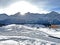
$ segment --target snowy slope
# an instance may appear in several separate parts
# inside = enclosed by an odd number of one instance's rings
[[[48,41],[35,38],[26,37],[20,36],[22,37],[17,36],[13,36],[11,37],[10,35],[10,39],[6,40],[8,39],[6,39],[2,41],[0,41],[0,45],[29,45],[27,44],[32,45],[50,45],[54,44],[55,45],[59,45],[60,43],[57,43]],[[18,37],[20,38],[15,38]],[[6,37],[6,36],[5,35],[5,37]],[[8,37],[9,37],[9,36],[8,35]],[[13,37],[14,37],[14,38],[13,39]]]
[[[33,25],[32,24],[25,24],[25,25],[16,25],[16,24],[11,24],[11,25],[3,26],[3,27],[0,27],[0,43],[2,45],[6,44],[6,45],[19,45],[20,44],[20,45],[27,45],[30,44],[30,45],[37,45],[38,44],[38,45],[43,45],[43,44],[46,44],[46,45],[56,44],[56,45],[59,45],[60,44],[60,39],[52,38],[48,36],[51,35],[54,36],[57,33],[54,31],[55,29],[50,29],[45,27],[45,26],[42,25],[37,25],[37,24],[35,25],[33,24]],[[14,42],[14,43],[9,43],[9,42]],[[39,28],[37,28],[39,26]],[[42,26],[40,27],[40,26]]]

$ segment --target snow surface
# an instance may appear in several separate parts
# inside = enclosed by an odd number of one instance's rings
[[[21,25],[12,24],[10,25],[5,26],[1,27],[0,28],[0,45],[59,45],[60,43],[60,39],[53,38],[49,37],[49,35],[53,36],[58,37],[60,38],[60,31],[56,31],[56,29],[51,29],[53,28],[49,29],[51,28],[47,28],[43,25],[36,25],[38,24],[34,25],[30,24]],[[38,27],[40,28],[37,28]]]

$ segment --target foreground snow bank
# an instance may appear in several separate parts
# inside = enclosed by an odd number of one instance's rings
[[[27,29],[28,31],[31,30],[36,30],[41,31],[52,36],[59,37],[60,39],[60,31],[56,31],[56,29],[48,28],[47,29],[44,25],[40,25],[34,24],[36,25],[32,24],[28,24],[22,25],[10,24],[12,25],[9,25],[1,27],[0,26],[0,30],[4,31],[3,30],[8,32],[9,31],[14,32],[12,33],[17,32],[18,34],[19,31],[24,30],[26,31],[24,32],[28,33],[30,32],[26,32]],[[40,28],[37,28],[38,27]]]
[[[18,42],[13,40],[9,40],[5,41],[0,41],[0,45],[18,45]]]
[[[11,25],[3,26],[3,27],[0,27],[0,34],[1,36],[0,36],[0,40],[3,40],[3,41],[0,41],[1,45],[7,44],[6,45],[15,45],[15,44],[11,44],[9,42],[13,42],[16,43],[18,45],[19,43],[20,45],[43,45],[46,44],[46,45],[56,44],[56,43],[60,43],[60,41],[58,39],[52,39],[52,38],[48,37],[50,34],[52,36],[60,37],[60,32],[56,31],[55,29],[49,29],[50,28],[42,27],[41,25],[40,26],[39,25],[30,25],[30,24],[29,25],[16,25],[16,24],[11,24]],[[24,39],[24,37],[21,37],[22,41],[21,41],[19,36],[31,37],[29,38]],[[33,44],[32,41],[30,40],[30,38],[33,38],[32,40],[35,40],[35,41],[33,41]],[[11,40],[11,37],[12,37],[12,40]],[[36,40],[34,38],[37,38]],[[18,41],[15,40],[18,39]],[[44,40],[44,41],[41,41],[41,40]],[[39,28],[37,28],[38,26]],[[58,36],[57,34],[59,34]],[[4,35],[3,37],[2,35]],[[37,39],[39,39],[38,41]],[[24,42],[23,40],[25,40]],[[5,40],[5,39],[7,39]],[[56,42],[54,43],[54,42]],[[28,40],[29,39],[29,40]],[[57,41],[56,40],[57,40]],[[17,43],[18,43],[18,44]],[[58,45],[58,44],[57,45]]]
[[[18,36],[14,37],[16,36],[12,37],[14,36],[10,37],[10,38],[14,38],[12,39],[1,41],[0,40],[0,45],[50,45],[54,44],[55,45],[59,45],[59,43],[52,42],[48,41],[35,38],[25,37],[21,36],[19,39],[17,37],[20,37]],[[17,38],[19,40],[17,41],[16,42]],[[14,40],[15,37],[16,39]]]

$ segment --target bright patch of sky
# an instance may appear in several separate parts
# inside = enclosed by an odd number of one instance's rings
[[[59,7],[60,3],[60,0],[0,0],[0,13],[2,13],[13,14],[17,12],[21,12],[21,14],[23,14],[27,12],[36,13],[48,13],[49,11],[53,11],[60,12],[60,5]]]

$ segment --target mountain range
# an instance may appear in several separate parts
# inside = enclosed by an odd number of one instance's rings
[[[32,13],[29,12],[24,14],[25,15],[21,15],[20,12],[17,12],[16,14],[8,16],[7,14],[0,14],[0,24],[60,24],[60,14],[58,12],[52,11],[52,12],[45,14]]]

